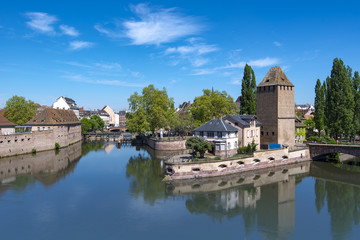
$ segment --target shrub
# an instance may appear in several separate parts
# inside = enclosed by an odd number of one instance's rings
[[[60,149],[60,145],[57,141],[55,144],[55,149],[58,150]]]
[[[34,154],[36,153],[36,149],[34,147],[32,150],[33,155]]]

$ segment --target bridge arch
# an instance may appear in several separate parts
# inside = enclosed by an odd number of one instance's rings
[[[352,155],[356,157],[360,157],[360,145],[350,145],[330,144],[318,144],[310,143],[312,144],[308,144],[310,153],[310,157],[314,160],[316,160],[323,156],[330,155],[328,154],[335,153],[340,153]]]

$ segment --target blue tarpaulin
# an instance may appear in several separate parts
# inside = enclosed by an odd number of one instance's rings
[[[269,144],[269,149],[280,149],[281,148],[281,144]]]

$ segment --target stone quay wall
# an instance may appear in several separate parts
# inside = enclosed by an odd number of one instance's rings
[[[30,133],[17,134],[11,135],[0,135],[0,157],[3,157],[28,153],[32,153],[32,149],[36,149],[37,152],[42,151],[53,149],[55,148],[55,142],[59,143],[60,147],[65,147],[77,142],[81,141],[81,125],[74,126],[57,126],[50,130],[38,131],[34,131]]]
[[[252,157],[242,158],[229,160],[225,160],[202,162],[176,163],[173,163],[169,161],[165,162],[166,173],[168,180],[198,178],[220,176],[236,173],[256,170],[264,168],[268,168],[308,161],[310,160],[309,150],[306,149],[290,152],[286,149],[280,149],[276,150],[271,150],[255,152]]]
[[[145,144],[152,148],[152,149],[159,150],[167,150],[165,151],[174,150],[185,150],[186,148],[185,144],[186,140],[176,140],[172,141],[160,140],[162,141],[151,139],[152,138],[147,138],[145,142]]]

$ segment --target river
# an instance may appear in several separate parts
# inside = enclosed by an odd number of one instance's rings
[[[58,151],[51,151],[0,159],[0,239],[171,239],[360,239],[360,173],[358,164],[353,160],[347,165],[336,166],[324,162],[305,163],[218,178],[202,179],[165,183],[161,181],[164,175],[163,155],[148,149],[126,145],[119,148],[113,143],[94,142],[83,144],[78,143]]]

